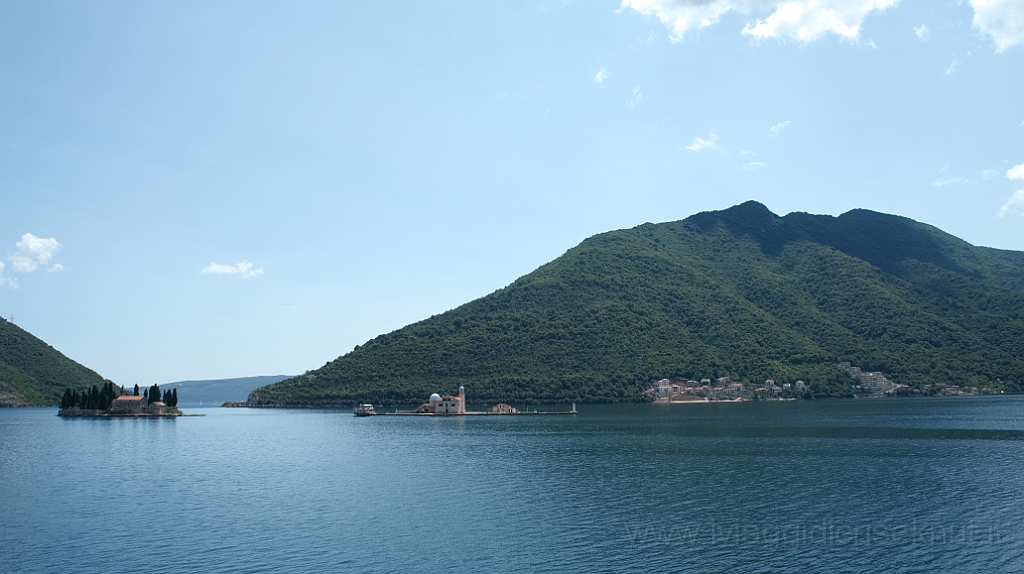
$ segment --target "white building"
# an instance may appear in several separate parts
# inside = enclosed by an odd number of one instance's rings
[[[459,396],[455,397],[450,395],[441,396],[435,401],[434,397],[437,394],[431,396],[431,403],[434,407],[433,414],[442,415],[452,415],[465,414],[465,391],[463,386],[459,387]]]

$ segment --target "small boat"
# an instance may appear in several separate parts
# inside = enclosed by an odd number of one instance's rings
[[[354,416],[372,416],[376,414],[372,404],[358,404],[354,409]]]

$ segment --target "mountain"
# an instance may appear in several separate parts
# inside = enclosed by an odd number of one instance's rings
[[[177,389],[180,399],[179,406],[218,406],[225,402],[240,402],[245,401],[250,392],[259,387],[275,383],[290,378],[283,375],[275,375],[213,380],[191,380],[160,384],[160,388],[164,390]]]
[[[806,380],[816,396],[849,396],[852,380],[835,365],[844,360],[866,369],[882,371],[897,383],[915,386],[937,383],[983,386],[1019,393],[1024,382],[1024,253],[976,247],[936,228],[902,217],[858,209],[836,217],[795,212],[781,217],[754,201],[720,211],[699,213],[681,221],[645,225],[592,236],[553,261],[492,294],[376,338],[314,371],[253,391],[249,403],[266,406],[344,406],[360,400],[381,404],[421,403],[432,392],[452,392],[463,384],[472,402],[606,402],[642,400],[642,385],[660,377],[707,378],[726,376],[744,383]]]
[[[0,406],[54,406],[59,404],[61,396],[66,388],[80,390],[95,385],[100,386],[106,381],[100,375],[68,358],[41,340],[7,320],[0,318]]]

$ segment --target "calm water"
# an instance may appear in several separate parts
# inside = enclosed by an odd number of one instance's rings
[[[174,420],[62,420],[50,409],[0,409],[0,572],[413,572],[417,571],[488,572],[810,572],[1021,572],[1024,565],[1024,397],[967,398],[706,405],[582,407],[579,417],[421,418],[356,418],[345,412],[193,408],[207,416]]]

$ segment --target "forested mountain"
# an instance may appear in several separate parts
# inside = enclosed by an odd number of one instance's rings
[[[316,370],[254,391],[249,400],[256,405],[348,405],[358,400],[390,405],[420,402],[432,392],[451,392],[464,384],[471,402],[642,401],[642,385],[660,377],[699,378],[726,376],[741,382],[808,380],[816,396],[848,395],[852,382],[835,364],[846,360],[865,369],[882,371],[898,383],[913,385],[940,383],[983,385],[1018,393],[1024,380],[1024,253],[976,247],[935,228],[906,218],[857,209],[837,217],[796,213],[779,217],[757,202],[749,202],[721,211],[700,213],[678,222],[645,225],[593,236],[553,261],[488,296],[376,338]]]
[[[95,372],[69,359],[43,341],[5,319],[0,318],[0,406],[43,406],[58,405],[62,394],[68,388],[79,390],[94,385],[102,386],[105,380]]]

